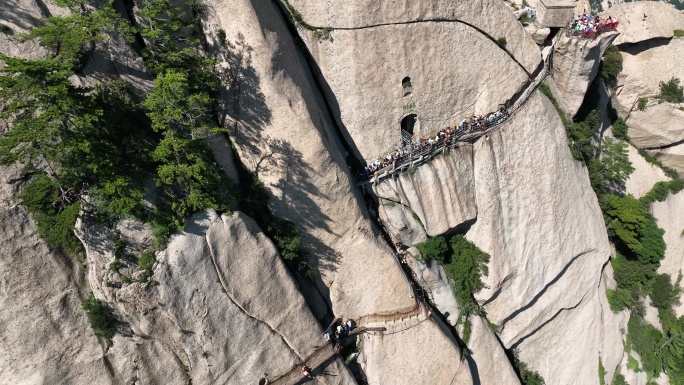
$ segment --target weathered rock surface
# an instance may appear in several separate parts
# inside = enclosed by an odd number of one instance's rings
[[[156,286],[146,283],[123,284],[121,289],[111,287],[118,277],[107,268],[112,259],[114,233],[94,226],[81,226],[82,238],[86,246],[89,269],[89,281],[96,295],[108,301],[126,321],[134,334],[156,343],[141,347],[142,352],[162,351],[166,357],[177,357],[165,363],[170,375],[182,374],[181,366],[186,366],[191,379],[199,383],[257,383],[264,373],[271,379],[288,372],[303,362],[323,343],[321,327],[311,313],[272,243],[251,219],[240,213],[219,217],[210,212],[195,215],[185,232],[174,236],[163,253],[158,253],[152,279],[160,283]],[[318,379],[328,384],[351,384],[356,383],[340,359],[326,367],[338,375]],[[135,359],[119,360],[122,376],[134,371]]]
[[[665,257],[661,262],[658,272],[669,274],[673,282],[677,280],[679,275],[684,267],[684,226],[684,215],[680,215],[684,210],[684,192],[680,192],[669,196],[662,202],[654,201],[651,207],[651,212],[657,220],[659,227],[665,230],[664,239],[666,244]],[[675,311],[678,317],[684,315],[684,305],[681,304],[675,307]]]
[[[671,4],[660,1],[635,1],[612,6],[601,14],[604,17],[610,16],[619,20],[619,24],[618,28],[619,36],[615,39],[614,44],[618,45],[626,43],[637,43],[656,38],[672,38],[674,29],[680,29],[684,28],[684,13],[678,10]]]
[[[472,156],[472,147],[466,146],[453,149],[446,155],[439,155],[426,163],[416,168],[414,173],[408,172],[399,173],[397,178],[386,178],[373,187],[377,197],[392,199],[407,207],[420,218],[429,236],[436,236],[476,218],[477,210],[475,203],[474,174]],[[392,220],[390,232],[401,228],[401,222]],[[415,243],[405,243],[410,245]]]
[[[225,126],[233,127],[235,144],[243,163],[258,175],[272,196],[269,206],[275,216],[287,219],[297,224],[302,234],[303,244],[313,264],[318,288],[336,316],[358,319],[362,315],[390,314],[415,308],[416,303],[407,280],[391,250],[371,225],[360,196],[353,186],[332,121],[325,108],[315,83],[278,10],[271,1],[240,1],[226,3],[210,3],[210,16],[204,25],[211,37],[220,28],[225,30],[227,51],[217,48],[216,55],[223,57],[228,79],[224,99],[227,103]],[[460,355],[460,351],[440,329],[423,326],[416,328],[396,339],[385,337],[374,350],[364,351],[368,363],[364,368],[367,378],[381,378],[383,383],[411,383],[404,378],[405,370],[395,370],[399,364],[420,374],[423,382],[436,384],[449,383],[454,374],[445,382],[445,374],[436,369],[447,360]],[[414,352],[432,350],[437,345],[441,358],[418,356]],[[467,369],[458,369],[459,376],[469,376]],[[421,370],[422,365],[431,370],[427,373]],[[392,357],[380,359],[389,351]]]
[[[568,36],[561,34],[557,39],[553,59],[553,80],[568,114],[574,116],[581,106],[588,88],[598,72],[601,57],[616,37],[617,33],[611,32],[600,35],[596,40],[582,39]]]
[[[470,316],[472,329],[469,341],[467,342],[469,353],[467,360],[475,383],[486,384],[516,384],[520,383],[501,345],[486,320],[477,316]],[[416,274],[417,282],[427,291],[431,301],[452,326],[456,326],[460,315],[460,311],[453,288],[442,266],[435,263],[423,263],[417,260],[415,256],[420,256],[420,252],[414,248],[407,250],[409,256],[407,262]]]
[[[423,226],[413,215],[417,215],[412,209],[400,203],[395,203],[392,201],[381,199],[382,203],[379,207],[379,218],[385,226],[389,226],[388,231],[396,242],[400,242],[405,245],[413,245],[425,241],[428,237]]]

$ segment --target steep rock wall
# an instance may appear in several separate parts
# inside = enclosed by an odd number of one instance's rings
[[[369,28],[333,31],[331,39],[318,39],[305,30],[299,29],[314,58],[327,87],[326,98],[331,104],[334,116],[354,154],[368,163],[399,146],[402,119],[411,114],[417,115],[417,122],[413,130],[414,137],[420,137],[436,130],[455,125],[464,118],[493,111],[513,95],[528,78],[524,70],[494,42],[470,26],[453,22],[419,22],[419,23],[383,25]],[[409,76],[411,84],[410,91],[402,86],[402,80]],[[534,68],[539,64],[539,49],[535,46],[537,61]]]
[[[658,269],[658,273],[665,273],[669,274],[673,282],[676,282],[684,267],[684,226],[684,216],[680,214],[684,211],[684,192],[680,192],[669,196],[662,202],[652,202],[651,211],[658,222],[659,227],[665,230],[664,239],[667,246],[665,252],[665,256]],[[679,317],[684,315],[684,305],[681,304],[675,307],[675,311]]]
[[[620,328],[626,322],[625,315],[613,315],[606,303],[603,270],[611,253],[601,213],[595,196],[590,187],[585,168],[570,156],[563,127],[554,110],[546,99],[537,93],[502,127],[474,144],[471,158],[454,153],[438,158],[416,170],[414,177],[426,166],[432,174],[445,176],[444,180],[453,185],[472,183],[473,209],[477,214],[476,221],[467,233],[467,237],[491,256],[488,276],[484,280],[488,287],[477,296],[485,309],[489,321],[497,325],[500,339],[506,348],[519,348],[522,360],[541,373],[547,382],[556,384],[597,383],[596,373],[599,356],[607,370],[615,370],[622,356]],[[393,184],[393,191],[401,191],[415,184],[407,173],[394,181],[384,182]],[[403,203],[418,208],[436,195],[427,191]],[[452,177],[447,163],[473,163],[456,177]],[[453,304],[441,299],[434,304],[442,311],[453,315]],[[430,220],[447,222],[444,212],[435,210]],[[448,200],[435,199],[429,204],[449,208],[453,204]],[[421,189],[440,189],[441,183],[420,184]],[[541,353],[551,345],[557,346],[553,354]],[[426,269],[414,269],[420,272],[425,277]],[[582,339],[582,345],[571,342]]]
[[[79,273],[75,261],[49,249],[37,234],[36,226],[26,211],[15,203],[3,201],[11,198],[12,188],[3,179],[0,183],[2,190],[0,208],[0,239],[2,246],[0,253],[0,384],[54,384],[61,383],[116,384],[116,378],[110,371],[103,344],[94,334],[80,305],[85,294],[79,286]],[[17,175],[3,167],[0,174],[4,176]]]
[[[301,229],[303,244],[313,264],[318,289],[335,316],[354,318],[381,313],[390,317],[394,313],[415,309],[417,305],[408,282],[391,250],[372,226],[346,165],[336,131],[312,76],[307,70],[307,63],[296,46],[276,4],[265,0],[251,1],[242,0],[228,3],[209,2],[209,18],[205,24],[207,35],[212,38],[220,27],[226,34],[226,50],[214,39],[214,54],[221,58],[226,77],[223,99],[226,104],[224,125],[232,128],[233,138],[243,163],[261,179],[272,196],[269,206],[275,216],[293,221]],[[392,360],[434,368],[422,378],[427,383],[449,383],[436,368],[442,361],[410,355],[409,348],[419,352],[439,345],[439,354],[450,358],[461,353],[438,328],[419,327],[399,339],[388,339],[373,350],[363,352],[369,361],[381,362],[376,355],[383,351],[392,351]],[[368,364],[365,375],[371,378],[382,378],[385,383],[408,384],[399,371],[388,371],[381,366]],[[459,376],[470,376],[466,368],[458,370]],[[322,318],[326,310],[318,310],[318,316]]]

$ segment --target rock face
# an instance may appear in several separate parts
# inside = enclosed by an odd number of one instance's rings
[[[619,35],[615,40],[614,44],[619,45],[626,43],[639,43],[650,39],[663,38],[669,38],[673,37],[673,30],[680,29],[684,26],[684,13],[678,10],[671,4],[659,1],[635,1],[612,6],[600,15],[606,17],[610,16],[619,20],[619,24],[618,29]]]
[[[233,127],[233,137],[242,162],[261,179],[272,196],[269,206],[274,215],[294,222],[301,229],[303,244],[310,257],[315,273],[317,289],[335,316],[358,319],[379,314],[390,316],[415,309],[417,305],[407,280],[391,250],[371,225],[360,196],[353,186],[333,123],[305,61],[295,44],[278,9],[271,1],[240,1],[226,3],[210,3],[210,16],[204,25],[209,36],[214,36],[218,29],[225,30],[227,50],[222,50],[217,42],[215,54],[222,59],[228,80],[224,97],[226,105],[224,126]],[[363,349],[365,377],[382,379],[383,383],[404,383],[403,372],[378,365],[386,352],[392,352],[391,361],[398,363],[413,360],[409,368],[434,368],[428,373],[422,373],[424,382],[438,384],[449,383],[457,372],[460,379],[470,376],[467,367],[454,369],[448,380],[437,368],[439,362],[429,357],[417,358],[408,350],[396,352],[400,345],[423,352],[437,345],[444,357],[459,357],[460,350],[439,328],[420,326],[396,339],[382,339],[370,350]],[[325,318],[327,309],[316,309],[318,318]]]
[[[387,178],[372,187],[378,197],[397,201],[401,205],[406,207],[419,217],[428,235],[433,236],[439,235],[464,223],[475,219],[477,215],[474,192],[474,176],[471,146],[454,148],[450,154],[438,156],[430,161],[416,168],[414,173],[408,172],[399,173],[397,178]],[[401,222],[391,221],[392,226],[397,227]],[[403,234],[400,230],[394,234]],[[400,235],[400,239],[408,238]],[[417,242],[405,243],[410,245]]]
[[[553,80],[568,114],[574,116],[582,104],[586,91],[598,72],[601,57],[616,37],[616,32],[602,34],[595,40],[584,39],[573,37],[569,37],[563,34],[557,38],[553,59]]]
[[[414,2],[386,3],[356,1],[332,8],[323,2],[293,1],[293,5],[308,24],[333,27],[330,38],[317,38],[309,31],[299,27],[299,32],[305,41],[325,82],[324,91],[337,123],[353,154],[369,163],[376,157],[396,148],[400,144],[402,120],[417,118],[416,126],[406,129],[416,137],[453,125],[468,116],[490,112],[509,99],[541,62],[539,49],[501,2],[487,1],[468,3],[451,3],[443,1],[420,4]],[[504,51],[494,40],[504,36],[508,42]],[[498,73],[507,73],[505,78],[498,77]]]
[[[662,202],[653,202],[651,208],[651,212],[657,220],[659,227],[665,230],[664,239],[667,246],[664,259],[661,263],[657,273],[668,273],[675,283],[684,266],[684,237],[682,234],[684,231],[684,217],[673,213],[681,213],[684,208],[684,192],[680,192],[669,196]],[[684,315],[684,305],[675,306],[675,311],[678,316]]]
[[[490,321],[498,326],[500,340],[506,348],[518,348],[522,360],[541,373],[548,384],[597,383],[598,358],[612,375],[622,357],[621,327],[626,323],[626,314],[614,315],[610,310],[605,297],[605,278],[612,275],[601,273],[611,253],[597,201],[590,187],[585,169],[570,156],[561,122],[547,101],[535,93],[516,115],[489,136],[489,140],[481,139],[473,145],[472,156],[459,157],[457,152],[434,159],[431,163],[419,167],[414,174],[401,174],[397,179],[381,182],[376,189],[379,196],[420,188],[426,190],[418,194],[404,195],[401,202],[408,207],[422,207],[424,202],[444,201],[436,206],[450,207],[453,203],[430,190],[442,191],[440,178],[431,177],[429,183],[415,183],[422,168],[427,168],[427,175],[442,175],[456,190],[471,191],[465,201],[477,217],[466,236],[491,256],[489,276],[484,280],[488,287],[478,297]],[[453,223],[446,218],[458,209],[433,210],[429,217],[433,223]],[[440,310],[454,316],[454,303],[436,298],[435,303]],[[429,287],[441,287],[430,283],[435,278],[425,279],[428,269],[414,269]],[[451,170],[454,164],[468,165],[457,175]],[[440,273],[429,268],[431,277],[439,277]],[[531,145],[528,138],[535,138],[534,142],[545,145]],[[554,346],[553,354],[548,352],[550,344]],[[475,359],[478,368],[484,365]],[[473,187],[458,187],[462,183]],[[388,228],[397,228],[393,223]]]
[[[83,384],[115,384],[115,378],[109,370],[104,347],[93,332],[80,305],[84,294],[79,287],[78,268],[71,259],[51,251],[40,239],[36,231],[36,227],[25,210],[14,203],[0,203],[0,238],[2,246],[0,259],[0,384],[55,384],[60,383]],[[2,199],[9,199],[3,182]],[[7,170],[1,169],[2,175],[8,175]]]
[[[135,283],[122,285],[120,289],[115,288],[118,277],[106,267],[113,261],[113,233],[97,226],[81,226],[82,238],[86,247],[89,269],[89,281],[97,296],[107,300],[127,322],[135,335],[157,343],[140,348],[149,351],[161,350],[169,357],[176,357],[165,364],[169,374],[181,374],[184,365],[191,379],[200,383],[257,383],[264,373],[272,380],[305,362],[323,343],[321,327],[311,313],[271,241],[263,235],[254,221],[240,213],[219,217],[211,213],[195,215],[185,233],[174,236],[165,251],[158,254],[152,278],[158,285]],[[318,380],[329,384],[351,384],[356,383],[340,359],[336,359],[326,368],[338,374]],[[121,378],[135,372],[134,363],[113,354],[112,360],[121,368]],[[116,337],[115,345],[127,337]]]

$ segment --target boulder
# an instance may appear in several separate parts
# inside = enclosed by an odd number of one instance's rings
[[[397,178],[385,178],[373,187],[375,194],[381,198],[396,199],[399,204],[405,206],[418,216],[425,229],[426,233],[430,236],[440,235],[466,222],[474,220],[477,215],[474,192],[474,176],[472,157],[472,148],[468,146],[451,149],[448,154],[438,156],[422,165],[416,167],[414,172],[408,171],[399,173]],[[389,222],[388,230],[392,233],[401,228],[401,221]]]
[[[382,222],[393,239],[395,244],[399,242],[404,245],[413,245],[425,241],[428,237],[423,227],[422,222],[415,212],[410,208],[401,203],[396,203],[392,201],[381,198],[381,203],[379,207],[379,217]]]
[[[676,9],[674,5],[663,1],[636,1],[613,5],[604,11],[600,16],[605,17],[610,16],[619,20],[618,32],[620,33],[613,43],[619,45],[629,43],[639,43],[650,39],[665,38],[672,38],[675,29],[684,29],[684,13]]]
[[[616,37],[618,33],[611,32],[602,34],[596,39],[592,40],[574,37],[561,34],[557,39],[554,52],[552,78],[566,111],[570,116],[574,116],[578,111],[584,100],[585,94],[598,72],[601,57]]]
[[[653,202],[651,206],[651,212],[657,220],[659,227],[665,230],[664,239],[666,244],[665,257],[661,262],[657,273],[664,274],[669,274],[673,282],[676,282],[684,266],[684,225],[684,216],[676,214],[684,211],[684,191],[675,194],[670,195],[662,202]],[[678,317],[684,315],[684,305],[680,304],[675,307],[675,311]]]
[[[637,146],[642,148],[653,149],[669,146],[684,140],[684,111],[677,108],[669,103],[661,102],[663,103],[651,103],[644,111],[636,110],[632,111],[627,121],[629,126],[628,135]]]

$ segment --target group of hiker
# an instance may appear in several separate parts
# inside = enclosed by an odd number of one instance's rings
[[[363,176],[368,177],[372,175],[378,171],[390,166],[395,166],[401,164],[408,159],[429,150],[433,150],[453,144],[462,136],[477,131],[483,132],[487,129],[497,125],[507,119],[510,115],[504,106],[497,110],[486,115],[474,116],[464,119],[457,125],[443,129],[420,139],[418,143],[407,142],[400,148],[376,160],[364,167]]]
[[[346,337],[353,328],[353,324],[352,320],[347,320],[338,325],[335,322],[326,329],[324,333],[324,339],[328,342],[330,342],[336,345],[339,344],[340,339]]]
[[[568,23],[568,33],[575,36],[593,39],[601,33],[616,30],[619,23],[619,19],[609,16],[605,20],[599,16],[594,16],[587,14],[578,16]]]

